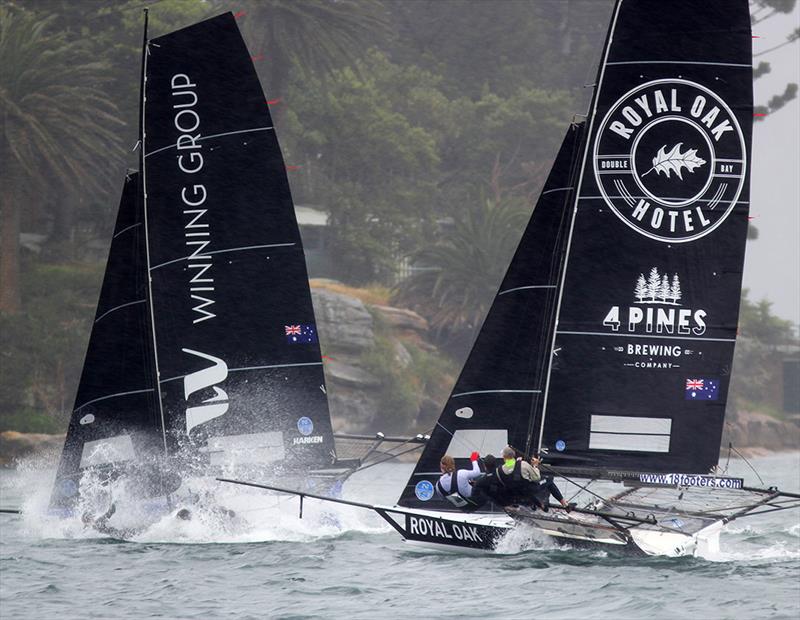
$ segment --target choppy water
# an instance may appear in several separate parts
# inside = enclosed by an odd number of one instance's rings
[[[307,499],[305,519],[297,520],[295,499],[276,501],[258,490],[230,487],[221,492],[224,504],[237,512],[243,520],[232,525],[203,514],[187,523],[167,517],[127,543],[104,538],[74,522],[54,522],[36,515],[46,499],[53,474],[31,467],[0,473],[0,506],[25,506],[28,512],[21,516],[0,515],[0,618],[139,618],[153,616],[172,618],[517,618],[736,618],[800,618],[800,510],[786,511],[734,522],[721,535],[722,554],[714,558],[626,558],[603,552],[560,548],[521,532],[503,544],[509,554],[475,556],[414,551],[374,514],[339,506],[334,517]],[[392,504],[411,467],[397,464],[373,469],[351,479],[345,487],[344,497]],[[800,491],[800,452],[750,460],[768,483],[789,491]],[[732,461],[730,473],[757,482],[743,461]]]

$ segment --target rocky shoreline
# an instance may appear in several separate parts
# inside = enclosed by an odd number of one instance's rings
[[[727,457],[729,441],[743,457],[762,456],[778,452],[800,451],[800,415],[786,421],[779,420],[763,414],[748,412],[734,416],[727,424],[722,438],[721,459]],[[63,445],[65,434],[22,433],[14,431],[0,432],[0,467],[10,468],[15,467],[20,460],[59,452]],[[350,380],[346,377],[341,379],[346,384]],[[348,430],[352,428],[356,432],[359,428],[347,426]],[[738,458],[735,452],[731,458]],[[341,401],[339,405],[344,405],[346,401]]]
[[[321,342],[330,410],[335,432],[360,434],[382,431],[388,434],[411,434],[428,431],[435,423],[455,380],[453,363],[440,354],[428,338],[428,325],[424,318],[410,310],[389,306],[366,290],[350,288],[335,281],[312,280],[312,294]],[[800,414],[781,420],[759,412],[729,412],[722,438],[722,454],[726,455],[729,442],[740,452],[746,456],[800,449]],[[18,460],[49,451],[60,451],[65,435],[32,434],[7,431],[0,433],[0,467],[10,467]]]

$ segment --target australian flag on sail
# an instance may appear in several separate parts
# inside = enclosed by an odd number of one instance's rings
[[[714,401],[718,400],[719,392],[719,380],[703,378],[687,378],[685,384],[685,400],[710,400]]]
[[[293,325],[285,325],[285,333],[288,344],[306,344],[317,343],[318,341],[316,330],[314,325],[306,324],[297,324]]]

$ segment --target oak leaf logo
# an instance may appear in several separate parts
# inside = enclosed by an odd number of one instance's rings
[[[661,147],[652,161],[653,167],[643,174],[643,177],[655,170],[657,174],[663,173],[669,178],[673,171],[679,179],[683,180],[682,175],[682,169],[685,168],[692,173],[698,168],[705,164],[705,160],[697,156],[697,149],[689,149],[682,154],[680,150],[683,143],[678,143],[668,152],[666,152],[667,145],[666,144]]]

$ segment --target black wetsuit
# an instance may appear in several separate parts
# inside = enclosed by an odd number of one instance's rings
[[[538,488],[535,489],[534,494],[534,501],[542,510],[546,511],[548,510],[549,498],[551,495],[559,502],[563,502],[563,496],[559,489],[555,483],[552,475],[547,475],[538,482]]]
[[[509,505],[513,502],[513,498],[501,482],[498,477],[496,470],[486,473],[474,480],[472,499],[481,506],[491,501],[496,505],[502,507]]]

